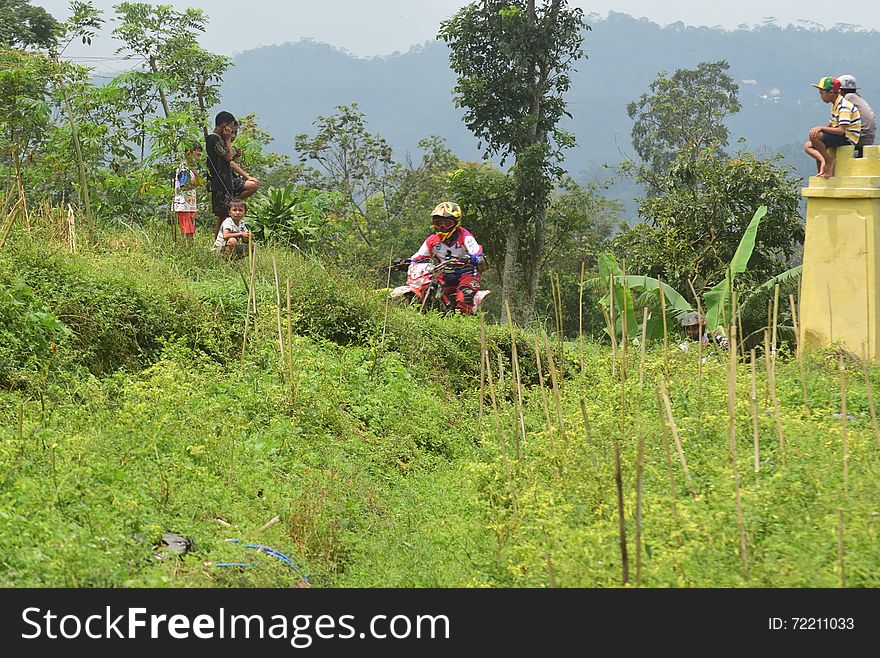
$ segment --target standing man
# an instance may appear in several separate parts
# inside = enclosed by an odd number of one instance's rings
[[[207,138],[206,145],[208,169],[211,188],[212,211],[215,217],[214,235],[215,239],[222,223],[228,215],[229,203],[240,193],[246,190],[249,196],[255,192],[259,185],[258,181],[243,170],[234,160],[235,152],[231,144],[236,122],[235,118],[230,112],[222,111],[216,115],[214,131]],[[243,179],[242,188],[237,191],[233,180],[233,171]]]
[[[876,120],[875,113],[871,107],[857,92],[857,82],[853,75],[845,74],[839,76],[841,87],[840,92],[845,99],[853,103],[859,110],[862,122],[861,136],[858,142],[858,147],[874,144],[876,125]]]
[[[840,92],[840,80],[830,76],[823,76],[813,87],[818,88],[821,100],[832,105],[831,118],[828,124],[821,126],[816,126],[809,131],[809,140],[804,145],[805,152],[817,161],[818,176],[826,179],[833,176],[835,160],[828,152],[828,147],[854,146],[858,143],[861,133],[861,117],[858,110],[853,103],[845,99]]]

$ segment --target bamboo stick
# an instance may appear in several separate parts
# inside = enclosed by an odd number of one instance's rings
[[[838,532],[838,544],[840,573],[840,588],[846,588],[845,550],[844,537],[844,517],[842,508],[838,508],[838,524],[837,528]]]
[[[383,325],[381,341],[382,350],[384,350],[384,346],[387,329],[387,324],[390,301],[390,290],[388,294],[385,295],[385,303]],[[390,283],[393,261],[394,246],[392,244],[389,254],[389,262],[387,270],[386,286],[386,290],[390,288]]]
[[[745,578],[749,577],[749,569],[746,539],[737,461],[736,440],[736,386],[737,352],[736,348],[737,328],[735,320],[736,300],[736,293],[733,293],[733,309],[730,328],[728,383],[728,416],[729,448],[733,471],[735,490],[737,521],[740,539],[740,554]]]
[[[639,381],[639,388],[643,388],[644,378],[644,366],[647,336],[648,307],[646,305],[643,309],[643,315],[642,332],[640,350]]]
[[[636,587],[641,587],[642,575],[642,519],[644,448],[645,439],[643,433],[640,433],[638,442],[637,455],[636,499],[636,527],[635,531],[636,535],[635,541],[636,545]]]
[[[248,296],[246,308],[246,313],[241,352],[240,359],[242,366],[244,363],[250,321],[251,299],[253,294],[254,284],[254,268],[252,263],[253,259],[253,251],[254,247],[253,242],[249,241],[249,262],[251,263],[250,276],[248,288]]]
[[[551,450],[555,454],[555,450],[554,433],[552,425],[543,374],[543,369],[540,355],[541,349],[537,337],[535,337],[534,344],[539,381],[541,392],[542,401],[546,424],[547,425]]]
[[[546,332],[542,331],[542,335],[550,373],[553,390],[554,402],[556,409],[560,437],[567,448],[568,444],[562,411],[556,372],[556,368],[550,348],[548,338]]]
[[[511,341],[512,376],[514,384],[516,388],[516,395],[514,398],[514,417],[516,444],[515,446],[516,450],[517,460],[521,459],[521,449],[526,445],[526,434],[523,409],[523,399],[520,373],[514,324],[513,322],[509,322]],[[505,304],[508,317],[512,317],[510,311],[509,303],[505,299]]]
[[[692,488],[692,481],[686,461],[681,441],[673,415],[669,393],[665,379],[661,378],[659,385],[667,416],[668,426],[673,436],[678,456],[687,480],[689,488]]]
[[[510,483],[510,474],[507,455],[506,441],[503,432],[497,401],[491,367],[490,359],[487,353],[486,358],[487,377],[489,384],[490,395],[496,427],[496,431],[500,454],[507,482]]]
[[[287,350],[289,399],[292,408],[295,403],[297,384],[294,374],[293,353],[292,324],[292,314],[291,293],[290,278],[288,277],[286,283],[287,321],[287,342],[288,346]]]
[[[878,446],[880,448],[880,429],[878,425],[877,415],[867,361],[866,348],[864,343],[862,343],[862,357],[861,362],[863,374],[865,382],[867,396],[871,418],[872,426]]]
[[[279,278],[276,258],[274,254],[272,256],[272,260],[274,279],[276,294],[276,314],[280,356],[284,363],[284,342],[282,329],[281,308],[281,299]]]
[[[9,212],[2,238],[0,238],[0,250],[2,250],[17,215],[15,211],[19,207],[21,203],[21,198],[14,204]]]
[[[603,306],[601,309],[605,320],[608,333],[611,340],[612,352],[612,358],[611,371],[612,379],[616,379],[616,361],[617,357],[616,334],[608,312]]]
[[[557,319],[557,332],[559,356],[559,382],[560,388],[564,387],[564,362],[563,329],[562,301],[561,296],[561,284],[558,273],[556,275],[556,289],[557,301],[556,305]]]
[[[480,398],[479,421],[480,425],[482,426],[484,416],[485,396],[485,357],[486,349],[485,326],[485,319],[482,314],[480,317],[480,349],[481,361],[480,384]]]
[[[700,327],[698,343],[698,390],[697,395],[700,402],[700,410],[702,413],[702,350],[703,340],[702,342],[704,328],[703,321],[703,317],[700,299],[695,290],[692,281],[688,279],[689,286],[691,290],[697,305],[697,309]]]
[[[583,374],[585,367],[584,362],[583,339],[583,303],[584,281],[584,274],[585,264],[583,260],[581,264],[580,281],[579,304],[579,345],[580,367],[581,374]]]
[[[617,354],[618,351],[617,346],[616,321],[614,312],[615,308],[615,301],[614,290],[613,273],[609,273],[609,289],[610,301],[609,308],[610,328],[612,339],[612,344],[613,348],[612,352],[613,360],[612,372],[614,377],[616,376]]]
[[[598,470],[598,463],[594,453],[591,428],[587,412],[584,398],[580,398],[580,406],[584,427],[585,434],[587,439],[590,457],[594,468]]]
[[[779,296],[780,286],[777,282],[774,287],[773,314],[772,339],[772,345],[771,347],[774,360],[777,352],[777,336],[778,316]]]
[[[778,403],[775,379],[775,364],[770,345],[769,331],[765,329],[764,335],[765,355],[765,363],[767,371],[767,386],[770,396],[771,403],[773,407],[776,424],[778,441],[783,465],[786,465],[786,459],[785,440],[781,420],[781,416]]]
[[[655,389],[659,422],[663,441],[664,453],[673,501],[677,501],[677,494],[674,475],[674,469],[672,456],[669,444],[668,429],[668,424],[666,420],[659,386]]]
[[[621,556],[622,570],[622,582],[624,586],[629,583],[629,562],[627,554],[625,517],[622,484],[621,463],[620,444],[619,439],[614,439],[614,446],[615,468],[615,480],[617,496],[619,527],[619,543]]]
[[[840,379],[841,401],[841,428],[842,432],[843,464],[844,494],[848,494],[849,466],[850,457],[847,426],[847,395],[846,372],[843,355],[839,356],[838,370]]]
[[[789,297],[794,332],[795,334],[796,356],[802,393],[802,402],[805,410],[808,414],[810,410],[806,379],[804,367],[802,349],[799,331],[799,326],[797,309],[795,305],[794,296],[790,294]]]
[[[668,358],[668,334],[665,299],[665,294],[662,279],[658,280],[663,326],[663,337],[664,371],[664,375],[668,376],[669,369]]]
[[[757,394],[756,359],[756,349],[750,350],[751,358],[751,386],[750,399],[753,435],[754,461],[754,472],[757,480],[760,468],[759,441],[759,430],[758,417]]]

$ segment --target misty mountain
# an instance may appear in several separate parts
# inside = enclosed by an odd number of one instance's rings
[[[731,149],[742,147],[760,154],[782,152],[803,176],[815,171],[813,161],[799,150],[809,128],[827,121],[830,109],[810,85],[824,75],[855,74],[865,98],[880,110],[880,40],[876,31],[854,30],[850,25],[828,29],[804,26],[742,26],[734,31],[677,24],[665,26],[613,12],[605,19],[592,19],[584,44],[585,58],[577,64],[568,98],[572,118],[564,126],[576,134],[579,145],[567,153],[566,168],[581,180],[608,178],[612,171],[602,167],[633,155],[626,105],[646,92],[659,71],[695,67],[699,61],[727,60],[740,89],[741,112],[727,121],[732,133]],[[454,106],[452,89],[456,79],[448,64],[448,50],[444,43],[430,42],[386,57],[359,58],[320,42],[302,41],[247,51],[234,57],[235,66],[225,76],[222,107],[240,115],[255,112],[276,140],[272,147],[278,152],[293,153],[293,135],[314,130],[313,123],[318,116],[332,114],[336,105],[357,103],[368,119],[370,130],[384,136],[394,147],[397,159],[417,154],[417,141],[429,135],[441,135],[461,158],[479,159],[478,143],[462,123],[463,110]]]

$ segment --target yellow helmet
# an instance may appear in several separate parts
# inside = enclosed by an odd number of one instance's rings
[[[461,209],[456,203],[445,201],[437,205],[432,213],[432,221],[435,233],[444,241],[450,238],[461,225],[461,219],[462,213]]]

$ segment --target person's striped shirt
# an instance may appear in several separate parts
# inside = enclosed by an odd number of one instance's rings
[[[843,95],[839,95],[834,102],[831,117],[831,127],[839,127],[844,129],[844,135],[853,145],[857,144],[860,138],[862,125],[860,113],[857,107],[850,101],[845,99]]]

